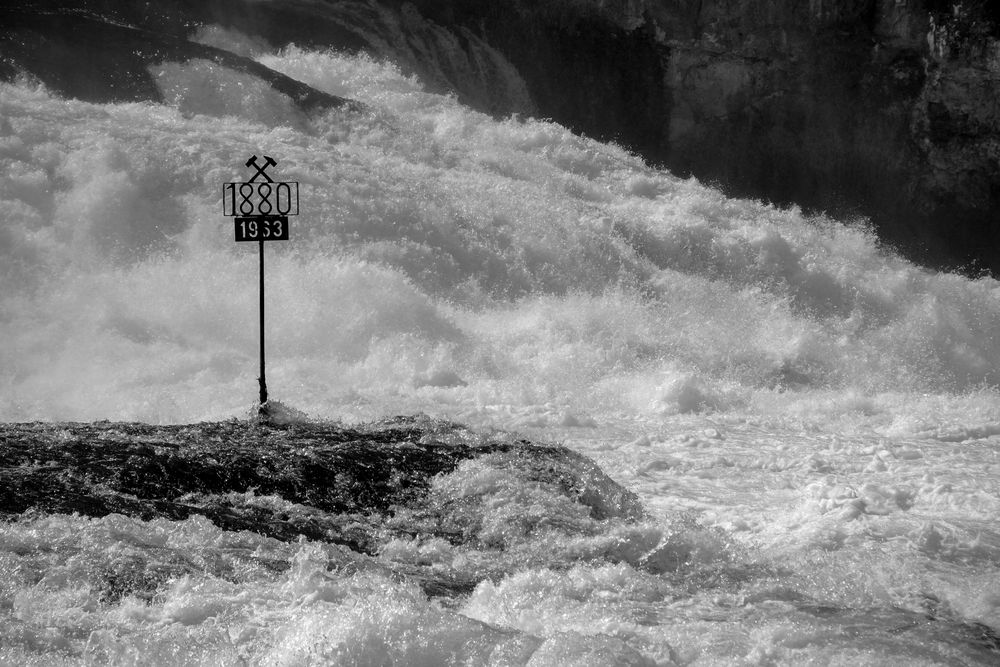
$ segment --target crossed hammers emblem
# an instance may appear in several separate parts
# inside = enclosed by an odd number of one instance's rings
[[[257,164],[257,155],[252,155],[245,164],[245,166],[254,168],[257,172],[246,182],[253,182],[260,176],[266,179],[267,182],[273,182],[273,179],[264,171],[271,166],[276,166],[277,161],[270,157],[265,155],[263,156],[265,161],[263,167]]]

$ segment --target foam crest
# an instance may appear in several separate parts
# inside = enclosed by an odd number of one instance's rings
[[[380,565],[339,547],[314,543],[287,544],[251,533],[227,532],[198,515],[185,521],[142,521],[114,515],[97,520],[71,516],[27,517],[0,530],[0,560],[13,571],[0,588],[5,604],[0,610],[4,658],[28,662],[38,653],[58,652],[71,664],[93,661],[116,664],[155,654],[158,664],[240,664],[247,661],[286,665],[318,660],[327,664],[394,663],[437,665],[456,664],[560,664],[554,648],[583,656],[622,656],[644,660],[642,652],[618,638],[630,624],[612,621],[613,615],[634,606],[655,603],[673,595],[673,588],[660,578],[625,565],[576,566],[563,573],[545,569],[522,571],[495,585],[485,581],[458,610],[432,601],[414,584],[389,575]],[[603,620],[588,628],[583,627],[583,614],[601,610]]]
[[[342,549],[317,544],[289,545],[252,534],[225,532],[198,516],[183,522],[144,522],[117,516],[94,519],[54,516],[7,526],[0,533],[0,558],[21,574],[6,578],[0,593],[4,596],[3,657],[14,660],[32,660],[38,651],[59,652],[71,665],[88,662],[119,663],[156,657],[157,664],[243,664],[247,659],[275,664],[297,664],[320,657],[328,664],[383,662],[431,665],[481,663],[508,637],[486,625],[431,604],[416,586],[396,581]],[[340,574],[337,568],[353,564],[362,570],[354,574]],[[40,581],[32,573],[38,569],[46,574]],[[525,642],[527,656],[537,644]]]
[[[516,572],[528,567],[547,568],[581,562],[596,563],[623,563],[648,573],[674,572],[727,557],[727,546],[719,535],[680,520],[667,523],[649,522],[631,494],[624,493],[589,462],[552,453],[539,459],[548,463],[516,469],[505,454],[490,455],[460,464],[455,471],[435,478],[424,511],[400,510],[393,519],[393,525],[424,525],[427,509],[440,517],[426,531],[448,537],[455,545],[436,537],[394,538],[380,550],[381,559],[428,566],[440,572],[450,572],[459,579],[479,579],[486,573]],[[580,481],[571,484],[566,473],[572,469]]]
[[[464,610],[470,616],[501,627],[515,628],[543,636],[572,631],[583,634],[615,633],[619,616],[615,611],[616,603],[654,603],[668,599],[677,592],[662,579],[636,570],[626,564],[592,567],[574,567],[565,572],[542,570],[525,571],[508,577],[498,585],[487,581],[480,584],[465,605]],[[605,616],[603,628],[600,620],[595,620],[593,607],[603,607]]]
[[[330,51],[324,52],[308,51],[292,46],[277,54],[262,55],[259,59],[262,64],[333,95],[355,99],[369,104],[392,100],[400,104],[404,96],[423,93],[423,86],[415,77],[403,75],[398,67],[389,61],[380,61],[365,53],[353,56]]]
[[[150,68],[165,102],[187,114],[203,114],[215,116],[234,116],[273,127],[283,125],[304,127],[305,119],[289,97],[274,90],[264,81],[254,76],[229,69],[207,60],[194,59],[185,63],[166,63]]]

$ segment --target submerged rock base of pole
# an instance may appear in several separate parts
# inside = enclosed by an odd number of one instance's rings
[[[258,402],[253,404],[246,413],[250,422],[256,424],[279,425],[306,424],[310,422],[310,418],[306,413],[278,401],[271,399],[262,403]]]

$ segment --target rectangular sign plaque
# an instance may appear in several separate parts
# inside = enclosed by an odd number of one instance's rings
[[[236,242],[247,241],[289,241],[289,226],[287,216],[248,216],[248,217],[235,217],[235,238]]]
[[[298,182],[231,182],[223,184],[223,207],[225,216],[286,216],[299,214],[299,201]]]

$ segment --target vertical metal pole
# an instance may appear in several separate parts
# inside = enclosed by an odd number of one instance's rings
[[[265,371],[265,344],[264,311],[265,307],[264,290],[264,242],[262,237],[259,241],[259,305],[260,327],[260,375],[259,379],[260,391],[259,397],[261,406],[267,402],[267,393]]]

